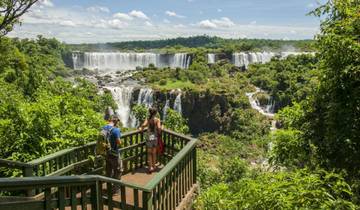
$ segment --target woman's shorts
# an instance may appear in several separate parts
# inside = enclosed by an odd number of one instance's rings
[[[153,148],[158,146],[158,141],[156,140],[147,140],[146,142],[146,146],[149,148]]]

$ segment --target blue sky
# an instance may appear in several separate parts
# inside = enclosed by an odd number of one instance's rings
[[[229,38],[258,38],[281,39],[311,39],[319,30],[319,19],[305,15],[317,6],[316,0],[42,0],[37,4],[22,19],[23,24],[17,27],[10,35],[22,38],[33,38],[40,34],[47,37],[54,37],[68,43],[88,43],[136,40],[148,40],[170,38],[184,36],[184,37],[204,34]]]

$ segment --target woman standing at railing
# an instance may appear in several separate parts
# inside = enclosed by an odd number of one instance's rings
[[[147,149],[147,155],[148,163],[149,173],[151,173],[156,170],[155,169],[156,160],[158,143],[158,137],[160,136],[162,128],[161,127],[161,123],[160,119],[156,117],[157,113],[157,109],[153,108],[149,108],[149,117],[145,121],[139,128],[141,131],[146,127],[148,128],[147,131],[146,145]]]

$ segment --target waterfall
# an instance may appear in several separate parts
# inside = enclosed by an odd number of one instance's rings
[[[258,101],[252,97],[257,93],[261,92],[263,91],[259,88],[256,88],[256,91],[251,93],[246,93],[246,95],[249,99],[249,100],[251,107],[259,112],[263,115],[267,117],[273,118],[275,116],[274,113],[269,111],[275,111],[273,110],[272,110],[275,104],[275,102],[273,101],[268,103],[271,104],[271,105],[268,111],[269,104],[264,110],[264,108],[260,106]]]
[[[215,54],[213,53],[211,53],[207,55],[208,57],[208,64],[214,64],[216,62],[215,59]]]
[[[165,105],[163,109],[163,121],[165,121],[166,120],[167,112],[170,107],[170,100],[168,99],[166,99],[166,101]]]
[[[73,53],[72,54],[73,67],[75,70],[79,70],[83,69],[81,67],[81,62],[79,56],[80,58],[80,54],[75,52]]]
[[[173,109],[177,112],[181,114],[182,114],[182,108],[181,95],[181,91],[177,96],[174,103],[174,107]]]
[[[118,108],[116,111],[124,127],[131,127],[133,119],[132,115],[131,114],[131,103],[133,91],[133,87],[129,87],[122,86],[118,87],[107,87],[111,92],[115,101],[118,106]]]
[[[267,113],[275,113],[275,101],[272,96],[271,98],[270,96],[270,99],[266,107],[266,109],[265,109]]]
[[[257,63],[261,63],[263,64],[269,62],[276,54],[272,52],[241,52],[239,53],[234,53],[233,56],[232,61],[235,66],[240,67],[244,67],[247,69],[250,64]]]
[[[142,68],[147,67],[151,64],[153,64],[157,67],[161,68],[166,67],[177,68],[177,67],[185,69],[189,67],[191,61],[191,57],[186,53],[167,54],[145,53],[136,53],[114,52],[87,52],[83,53],[83,57],[81,60],[79,52],[74,52],[72,58],[73,58],[74,68],[77,70],[85,68],[91,70],[104,70],[117,71],[136,70],[137,66]]]
[[[139,93],[138,100],[138,105],[144,105],[148,108],[152,107],[153,105],[153,90],[148,88],[142,88]]]

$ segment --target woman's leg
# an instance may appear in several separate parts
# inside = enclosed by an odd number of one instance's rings
[[[153,163],[152,167],[155,168],[155,165],[157,161],[156,162],[157,157],[156,159],[157,153],[157,148],[155,147],[153,148],[152,149],[152,161],[153,159],[152,165]]]
[[[149,171],[152,167],[152,148],[147,148],[147,153],[148,165]]]

